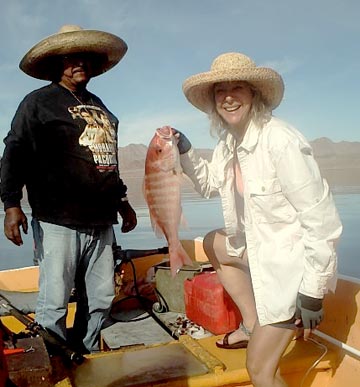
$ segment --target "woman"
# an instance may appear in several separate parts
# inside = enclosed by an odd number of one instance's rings
[[[254,386],[286,386],[279,373],[278,365],[282,355],[294,335],[294,328],[304,326],[304,339],[309,337],[310,332],[318,326],[323,317],[322,300],[327,290],[335,288],[337,260],[334,244],[342,232],[342,226],[326,181],[322,179],[310,145],[298,131],[286,122],[272,116],[272,111],[281,103],[284,87],[281,76],[272,69],[257,67],[251,59],[241,53],[227,53],[215,58],[210,71],[192,76],[183,83],[183,91],[188,100],[196,107],[209,115],[212,130],[218,135],[219,140],[210,163],[199,157],[184,134],[178,133],[182,168],[192,180],[197,191],[208,198],[217,194],[221,196],[225,228],[211,232],[204,239],[204,248],[223,285],[241,311],[243,321],[238,330],[230,333],[216,343],[219,348],[230,349],[247,347],[247,368]]]

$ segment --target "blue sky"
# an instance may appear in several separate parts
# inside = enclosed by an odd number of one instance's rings
[[[310,140],[325,136],[334,141],[360,141],[359,109],[360,17],[360,2],[356,0],[249,0],[184,0],[180,1],[162,0],[11,0],[1,6],[0,41],[1,52],[0,71],[0,140],[5,137],[18,104],[26,94],[47,83],[29,77],[19,70],[18,63],[26,52],[43,38],[56,32],[65,24],[77,24],[84,28],[108,31],[122,37],[130,48],[123,60],[109,72],[91,80],[88,89],[100,97],[120,120],[119,145],[124,146],[131,143],[148,144],[156,128],[168,124],[184,132],[196,147],[211,148],[216,144],[209,134],[207,117],[187,102],[181,88],[183,81],[191,75],[208,70],[214,58],[223,52],[238,51],[250,56],[259,66],[270,66],[282,74],[285,84],[285,98],[274,114],[292,123]],[[1,140],[0,153],[5,148]]]

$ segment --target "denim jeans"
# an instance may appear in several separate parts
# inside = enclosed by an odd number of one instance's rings
[[[98,228],[74,229],[44,222],[33,219],[32,223],[35,246],[38,253],[40,274],[39,283],[39,294],[35,314],[38,323],[66,340],[66,326],[67,306],[72,289],[76,287],[77,306],[73,330],[75,338],[90,352],[99,350],[99,334],[103,324],[108,318],[114,294],[114,263],[112,250],[113,236],[113,226]]]

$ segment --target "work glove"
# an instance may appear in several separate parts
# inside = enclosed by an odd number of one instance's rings
[[[323,300],[304,295],[305,294],[298,293],[296,302],[296,306],[295,319],[301,319],[301,324],[304,329],[315,329],[320,323],[323,319],[323,311],[322,304]],[[300,323],[297,325],[300,326]]]
[[[177,144],[179,151],[180,154],[183,154],[189,151],[192,145],[191,144],[187,137],[181,132],[173,128],[172,129],[174,136],[178,139]]]

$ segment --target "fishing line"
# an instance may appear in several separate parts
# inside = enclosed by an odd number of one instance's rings
[[[310,341],[323,350],[323,352],[315,361],[307,370],[301,381],[300,386],[301,387],[303,387],[304,383],[306,379],[310,373],[320,362],[325,356],[327,354],[328,350],[327,346],[312,338],[308,338],[308,341]]]
[[[148,298],[141,295],[138,288],[137,283],[136,268],[131,258],[125,261],[131,264],[134,285],[133,286],[135,292],[135,296],[131,295],[121,299],[116,304],[120,304],[125,301],[131,299],[137,299],[139,302],[142,308],[147,315],[141,317],[124,320],[117,317],[113,317],[116,321],[121,322],[128,323],[144,320],[150,317],[158,323],[169,335],[173,337],[173,333],[171,329],[157,316],[153,309],[154,301]],[[156,304],[158,304],[155,309],[156,312],[160,312],[169,311],[168,306],[165,300],[158,291],[154,288],[154,293],[158,301]],[[158,249],[159,251],[163,251],[164,247],[163,249]]]

